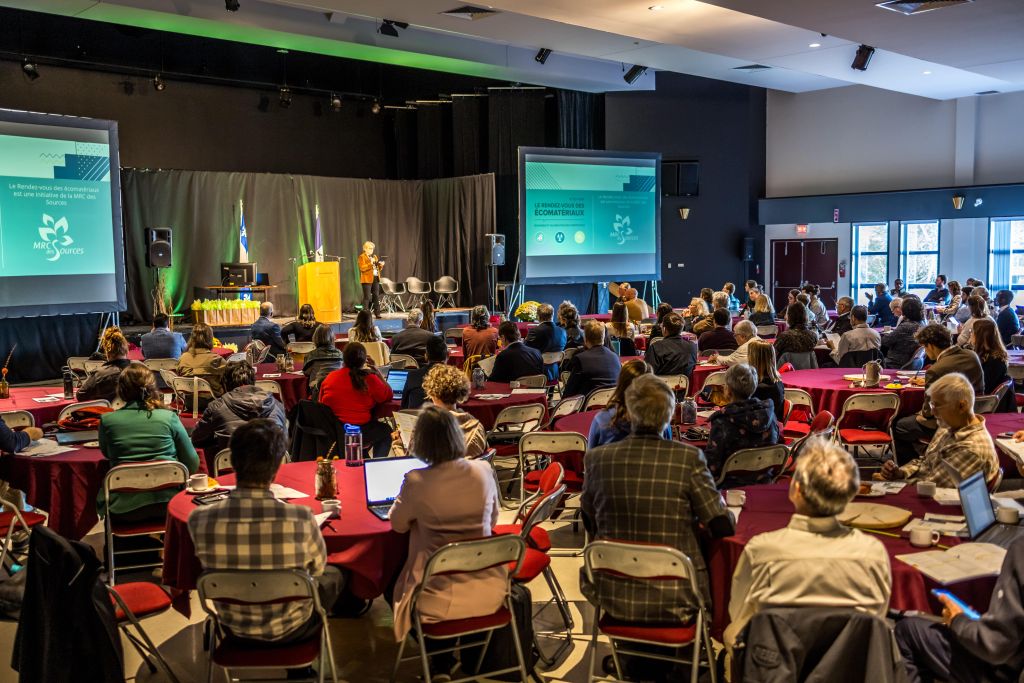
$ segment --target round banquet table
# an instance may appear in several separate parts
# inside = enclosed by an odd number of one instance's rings
[[[723,631],[730,621],[728,611],[733,575],[745,545],[754,535],[786,527],[793,513],[793,508],[788,498],[788,482],[769,485],[746,487],[747,501],[737,522],[735,536],[709,541],[707,561],[712,595],[712,636],[721,640]],[[928,592],[941,586],[895,556],[923,551],[910,545],[905,535],[898,538],[869,534],[881,541],[889,555],[892,575],[892,591],[889,607],[900,610],[917,610],[939,614],[939,604]],[[918,518],[927,512],[949,514],[950,508],[918,496],[912,484],[898,494],[877,498],[857,498],[856,501],[880,502],[909,510]],[[996,577],[984,577],[950,584],[946,587],[966,602],[982,612],[987,609]],[[945,545],[957,545],[960,539],[944,536],[940,542]],[[903,533],[896,529],[890,529],[890,533]]]
[[[68,400],[60,397],[56,402],[40,403],[32,399],[45,397],[51,394],[63,394],[62,386],[34,386],[30,387],[11,387],[9,399],[0,399],[0,412],[23,410],[32,414],[37,426],[56,421],[61,410],[65,407],[75,402],[75,399]]]
[[[460,408],[477,418],[486,430],[491,430],[499,413],[506,407],[538,403],[546,406],[547,393],[523,394],[512,394],[508,383],[486,382],[482,390],[473,389],[469,399],[465,402],[460,404]],[[400,401],[394,401],[381,407],[375,412],[375,416],[379,418],[386,417],[400,409]],[[487,400],[476,397],[482,394],[509,394],[503,398],[492,400]]]
[[[1015,432],[1024,429],[1024,415],[1015,412],[1013,413],[993,413],[983,415],[986,428],[994,441],[1000,433]],[[1018,478],[1017,462],[997,445],[996,452],[999,458],[1000,464],[1004,471],[1004,478]]]
[[[802,389],[808,392],[814,402],[816,411],[829,410],[837,419],[841,412],[844,402],[851,396],[857,393],[897,393],[901,399],[898,413],[900,417],[916,413],[921,409],[924,399],[924,388],[907,386],[901,389],[886,389],[882,386],[875,388],[851,388],[850,381],[842,379],[845,374],[858,374],[858,369],[842,368],[819,368],[821,369],[801,370],[782,373],[781,378],[786,388]],[[883,374],[887,374],[894,378],[896,370],[883,370]]]
[[[691,374],[688,395],[694,396],[701,391],[708,376],[715,372],[724,371],[727,367],[717,364],[703,365],[697,364],[694,368]]]
[[[96,499],[106,473],[109,469],[109,463],[98,448],[75,447],[72,451],[46,456],[13,455],[0,460],[0,477],[9,482],[11,486],[24,492],[28,503],[49,513],[47,526],[63,536],[75,540],[83,538],[98,521]],[[205,455],[202,449],[197,449],[201,472],[207,471]]]
[[[307,388],[305,375],[301,371],[302,363],[295,363],[295,368],[293,372],[283,372],[278,369],[275,363],[264,363],[257,366],[256,380],[261,380],[265,379],[277,382],[281,389],[282,394],[281,398],[286,411],[290,411],[299,401],[307,398]],[[280,375],[278,376],[266,376],[269,375]]]
[[[371,599],[381,595],[404,563],[408,548],[407,536],[393,531],[389,522],[380,520],[366,508],[364,468],[350,468],[342,465],[336,467],[339,490],[338,498],[342,503],[341,518],[333,520],[322,527],[329,563],[351,572],[350,590],[356,597]],[[202,568],[197,558],[187,525],[188,516],[198,507],[187,492],[181,492],[169,504],[164,549],[163,584],[181,590],[193,590]],[[316,461],[283,464],[274,481],[279,484],[307,493],[313,489]],[[287,503],[306,505],[316,513],[322,512],[321,504],[311,496],[292,500]],[[234,475],[225,475],[218,480],[222,484],[234,484]]]

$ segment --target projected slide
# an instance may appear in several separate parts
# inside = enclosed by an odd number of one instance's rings
[[[115,122],[0,110],[0,317],[123,310],[125,298]]]
[[[520,248],[523,283],[587,282],[630,279],[643,280],[660,279],[660,206],[659,177],[660,155],[653,154],[522,148],[520,152]]]

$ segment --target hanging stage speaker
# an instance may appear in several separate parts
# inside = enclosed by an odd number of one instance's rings
[[[146,243],[146,262],[148,268],[172,268],[172,228],[147,228],[145,237]]]
[[[753,261],[754,257],[755,239],[747,237],[743,239],[742,252],[742,260],[746,262]]]
[[[490,240],[490,251],[487,266],[505,266],[505,236],[502,234],[488,234],[486,235]]]

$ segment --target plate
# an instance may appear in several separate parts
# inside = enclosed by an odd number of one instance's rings
[[[847,381],[855,381],[862,382],[865,378],[863,372],[858,374],[847,374],[843,376],[843,379]],[[887,374],[879,374],[879,383],[884,382],[890,380],[891,376]]]

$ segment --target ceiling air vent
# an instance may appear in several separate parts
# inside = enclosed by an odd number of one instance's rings
[[[980,91],[975,94],[981,96],[987,95],[998,94],[999,92],[1000,91],[992,90],[988,90],[984,91]]]
[[[460,19],[471,21],[485,18],[500,13],[496,10],[466,5],[442,12],[440,14]]]
[[[934,10],[941,9],[963,4],[975,2],[973,0],[887,0],[889,1],[876,3],[878,7],[908,15],[918,14]]]
[[[773,68],[765,65],[755,64],[750,64],[742,66],[734,67],[733,66],[733,70],[737,70],[751,72],[766,70]]]

